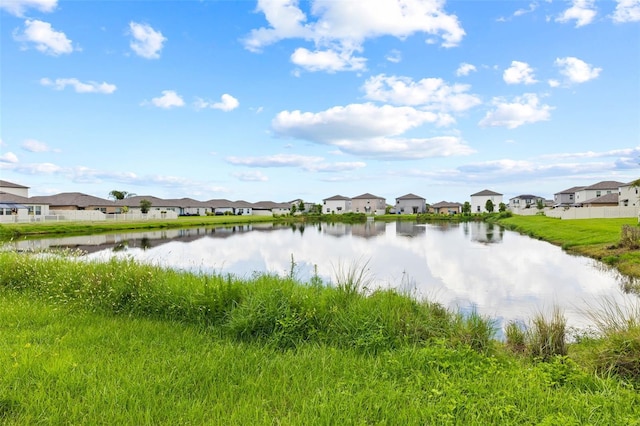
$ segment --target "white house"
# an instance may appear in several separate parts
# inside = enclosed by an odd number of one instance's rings
[[[29,187],[24,186],[14,183],[2,180],[0,180],[0,192],[17,195],[21,197],[28,198],[28,193]]]
[[[533,208],[536,208],[539,201],[543,202],[543,207],[545,201],[544,197],[540,197],[535,195],[523,194],[518,196],[511,198],[508,205],[509,209],[514,210]]]
[[[640,189],[638,186],[634,186],[630,181],[630,183],[624,184],[619,187],[618,196],[619,194],[618,201],[619,206],[640,206]]]
[[[350,212],[352,211],[352,202],[351,198],[338,195],[334,196],[323,200],[323,213],[328,214],[333,213],[340,214]]]
[[[484,190],[471,195],[471,202],[472,213],[479,213],[486,212],[486,204],[488,200],[491,200],[494,206],[494,211],[497,211],[499,204],[503,202],[503,194],[498,193],[490,190]]]
[[[596,183],[590,186],[585,187],[580,190],[576,191],[575,196],[575,204],[581,204],[588,200],[599,197],[605,195],[619,192],[619,188],[625,183],[614,181],[604,181]]]

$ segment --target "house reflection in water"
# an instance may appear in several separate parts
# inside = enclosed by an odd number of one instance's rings
[[[504,232],[504,228],[501,227],[492,223],[478,222],[466,222],[462,224],[465,235],[471,235],[471,240],[485,244],[502,243]]]
[[[401,221],[396,221],[396,235],[401,236],[410,237],[414,237],[426,234],[426,226],[418,226],[415,222]]]

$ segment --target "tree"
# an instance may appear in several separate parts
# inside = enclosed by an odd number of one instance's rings
[[[144,199],[140,201],[140,207],[141,213],[145,214],[149,212],[150,208],[152,205],[151,201]]]
[[[462,207],[462,213],[465,215],[470,215],[471,213],[471,206],[470,202],[466,201],[465,201]]]
[[[506,204],[504,202],[500,202],[502,203],[499,203],[499,212],[505,212],[507,208]]]
[[[300,200],[299,204],[298,205],[298,211],[303,212],[304,212],[305,208],[305,205],[303,200]]]
[[[293,204],[290,209],[291,215],[295,215],[295,214],[297,211],[297,206],[294,204]]]
[[[492,200],[488,199],[485,204],[485,209],[487,212],[492,213],[494,210],[494,204]]]
[[[536,202],[536,207],[539,211],[540,210],[544,209],[544,202],[540,197]]]
[[[115,200],[121,200],[127,198],[129,198],[135,196],[135,194],[126,191],[112,190],[109,194],[109,198],[113,198]]]

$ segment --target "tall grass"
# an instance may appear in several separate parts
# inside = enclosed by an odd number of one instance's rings
[[[50,254],[23,254],[0,252],[0,288],[25,292],[60,306],[112,315],[168,320],[213,329],[220,335],[247,342],[257,341],[285,349],[313,342],[374,353],[407,345],[423,345],[434,339],[444,339],[454,345],[465,344],[479,351],[488,351],[492,334],[485,320],[474,314],[463,318],[434,302],[415,299],[392,290],[371,290],[368,286],[371,281],[367,262],[336,270],[336,285],[305,284],[296,281],[293,273],[286,277],[264,274],[245,279],[229,275],[207,275],[170,271],[156,266],[139,264],[131,260],[112,260],[105,262],[88,262],[79,257]]]
[[[588,356],[588,360],[593,364],[598,371],[607,374],[614,374],[630,381],[640,388],[640,301],[634,298],[623,304],[617,302],[611,298],[603,298],[597,304],[593,304],[582,310],[583,315],[590,320],[595,327],[599,339],[595,345],[596,349]]]
[[[505,328],[506,346],[512,351],[516,353],[526,354],[537,360],[544,361],[549,361],[555,357],[560,356],[566,356],[568,352],[567,335],[567,322],[562,312],[558,306],[554,306],[550,314],[539,312],[530,320],[528,327],[520,323],[514,321],[508,322]]]

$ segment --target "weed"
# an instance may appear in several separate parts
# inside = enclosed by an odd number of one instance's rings
[[[567,328],[567,323],[566,319],[558,306],[554,306],[550,318],[545,317],[543,313],[536,314],[532,320],[531,328],[527,331],[527,347],[530,353],[534,358],[546,361],[557,355],[563,356],[567,354],[567,344],[566,340]]]

